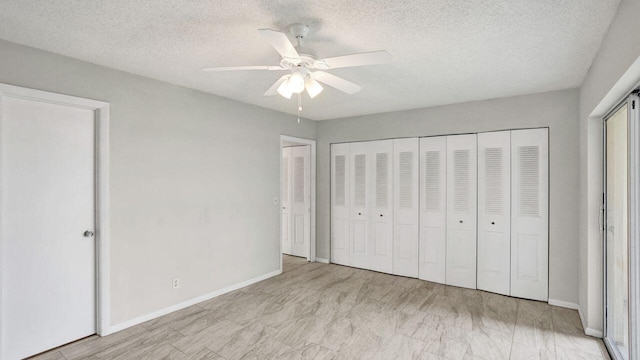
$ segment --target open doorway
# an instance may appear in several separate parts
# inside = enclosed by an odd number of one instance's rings
[[[314,140],[291,137],[282,135],[280,147],[280,160],[281,165],[280,178],[280,202],[281,206],[280,219],[280,232],[281,254],[302,257],[315,262],[315,172],[316,168],[315,157],[316,152]]]

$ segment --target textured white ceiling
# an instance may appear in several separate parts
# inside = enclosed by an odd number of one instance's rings
[[[7,40],[276,110],[296,114],[296,100],[261,96],[282,73],[265,71],[255,72],[205,73],[199,70],[204,66],[277,65],[279,57],[257,32],[259,28],[286,30],[291,23],[306,22],[312,29],[304,45],[313,49],[322,57],[385,49],[394,56],[392,64],[358,68],[336,69],[333,73],[363,86],[363,91],[351,96],[328,88],[314,100],[304,97],[304,117],[318,120],[431,106],[569,88],[580,86],[620,1],[616,0],[389,0],[309,1],[287,0],[221,0],[209,1],[175,0],[149,1],[139,0],[1,0],[0,5],[0,38]]]

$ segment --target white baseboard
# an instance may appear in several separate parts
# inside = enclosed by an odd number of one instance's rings
[[[603,331],[598,330],[588,327],[585,329],[585,333],[586,335],[598,338],[603,338]]]
[[[117,324],[108,326],[106,330],[99,334],[101,336],[105,336],[111,334],[156,318],[185,308],[230,292],[281,274],[283,270],[277,270],[239,283],[238,283],[183,302],[173,305],[152,313],[145,315]]]
[[[551,305],[566,308],[577,310],[579,309],[579,308],[578,304],[560,300],[553,299],[549,299],[548,302]]]
[[[592,337],[603,338],[603,332],[601,331],[587,326],[586,320],[579,305],[574,303],[558,300],[553,299],[549,299],[548,303],[551,305],[577,310],[579,315],[580,320],[585,334]]]
[[[603,338],[603,331],[588,327],[587,324],[586,320],[580,307],[579,306],[578,311],[578,312],[583,328],[586,335],[599,338]]]
[[[325,263],[325,264],[329,264],[329,260],[327,259],[316,257],[316,262]]]

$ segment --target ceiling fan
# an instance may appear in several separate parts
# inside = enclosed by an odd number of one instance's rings
[[[297,47],[292,44],[285,33],[269,29],[259,29],[259,33],[265,38],[282,57],[278,65],[252,66],[218,67],[208,67],[201,70],[210,72],[223,71],[250,70],[289,71],[290,73],[281,77],[265,92],[263,96],[271,96],[279,94],[288,99],[294,94],[301,94],[305,89],[311,98],[316,97],[323,89],[322,83],[349,94],[354,94],[361,90],[361,86],[324,71],[338,68],[342,68],[389,63],[392,56],[385,50],[354,54],[321,59],[317,59],[311,50],[301,46],[301,40],[309,33],[309,27],[304,24],[294,24],[289,29],[291,33],[297,40]]]

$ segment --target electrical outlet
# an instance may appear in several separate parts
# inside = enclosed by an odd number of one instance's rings
[[[173,284],[173,289],[175,289],[179,288],[179,279],[177,278],[175,279],[173,279],[172,286]]]

